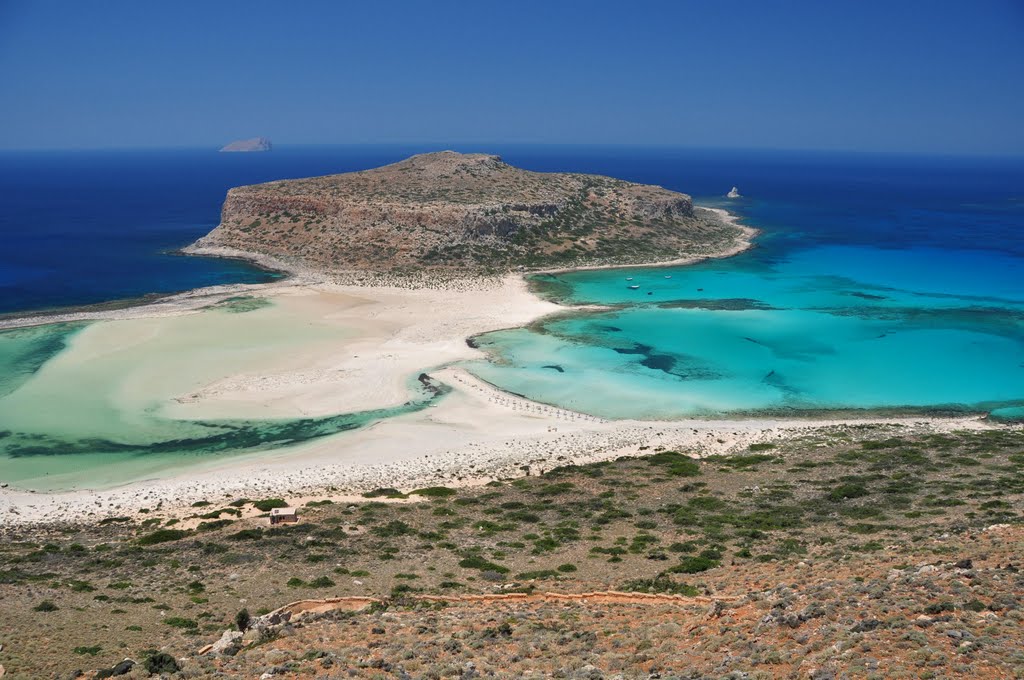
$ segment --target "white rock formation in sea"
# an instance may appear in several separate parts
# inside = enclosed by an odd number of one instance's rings
[[[726,197],[732,199],[740,198],[741,196],[736,185],[727,193]]]
[[[230,143],[221,148],[219,152],[259,152],[270,151],[272,148],[271,141],[264,137],[257,137],[248,139],[237,140]]]

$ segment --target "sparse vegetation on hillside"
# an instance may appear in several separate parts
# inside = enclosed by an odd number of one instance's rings
[[[320,270],[415,275],[425,270],[455,272],[468,276],[498,274],[512,270],[604,264],[632,264],[719,253],[739,243],[740,230],[706,211],[695,211],[689,196],[653,186],[639,185],[612,178],[579,174],[530,172],[507,165],[495,156],[441,152],[416,156],[398,163],[368,171],[239,187],[228,192],[219,227],[197,243],[198,247],[228,247]]]
[[[1024,551],[1024,432],[1012,429],[925,436],[901,434],[898,427],[823,428],[803,438],[697,462],[680,452],[658,451],[646,457],[551,469],[544,474],[470,489],[419,490],[417,503],[391,488],[355,504],[311,503],[297,525],[267,526],[267,518],[224,518],[227,524],[206,530],[160,528],[176,520],[149,513],[143,519],[39,530],[7,529],[0,547],[0,594],[7,612],[0,662],[10,671],[35,678],[104,667],[159,647],[173,659],[189,655],[227,630],[247,630],[258,615],[298,598],[369,594],[385,602],[363,613],[336,613],[275,642],[246,632],[245,647],[235,657],[192,658],[182,667],[195,678],[215,674],[255,676],[282,664],[299,678],[350,668],[366,678],[400,669],[413,676],[442,677],[470,662],[498,672],[587,673],[659,672],[664,677],[721,677],[733,672],[773,678],[825,667],[850,677],[1014,677],[1022,666],[1024,578],[1018,571]],[[537,603],[480,607],[423,603],[416,595],[612,590],[646,593],[728,596],[711,606],[602,605]],[[253,501],[212,500],[196,509],[192,522],[217,509],[252,507]]]

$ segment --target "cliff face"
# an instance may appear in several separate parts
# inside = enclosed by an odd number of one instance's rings
[[[445,269],[467,273],[493,273],[518,268],[638,263],[713,252],[733,244],[740,230],[702,211],[696,212],[689,196],[660,188],[592,175],[530,172],[507,165],[498,156],[441,152],[414,156],[401,162],[368,171],[231,188],[223,206],[221,224],[193,246],[193,250],[228,248],[264,255],[322,271],[404,272]]]

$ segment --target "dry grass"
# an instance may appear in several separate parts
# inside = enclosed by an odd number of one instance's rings
[[[206,528],[175,533],[175,523],[155,511],[101,526],[68,526],[6,532],[0,559],[0,595],[6,612],[0,661],[14,677],[48,677],[107,665],[153,648],[188,657],[229,627],[243,606],[255,615],[301,598],[368,594],[389,601],[382,611],[341,614],[287,628],[283,636],[226,659],[191,658],[185,665],[187,677],[255,676],[280,667],[293,677],[391,677],[448,677],[474,671],[511,677],[530,672],[575,677],[607,675],[681,677],[806,677],[815,668],[821,677],[1014,677],[1024,665],[1021,634],[1024,542],[1020,509],[1024,486],[1024,433],[1018,430],[903,437],[896,428],[824,428],[813,435],[734,457],[696,461],[670,453],[566,469],[409,504],[374,499],[348,507],[326,504],[307,507],[299,525],[269,528],[265,519],[234,520],[231,506],[199,506]],[[539,602],[426,605],[408,595],[601,590],[608,588],[738,597],[734,603],[657,606]]]

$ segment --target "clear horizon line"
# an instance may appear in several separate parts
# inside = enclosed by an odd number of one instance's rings
[[[655,149],[701,151],[828,154],[833,153],[867,155],[912,156],[970,158],[1017,159],[1024,160],[1024,152],[962,151],[933,150],[826,148],[801,147],[692,145],[681,143],[627,142],[565,142],[531,141],[460,141],[454,140],[343,142],[316,142],[276,143],[270,140],[274,147],[283,149],[344,147],[353,148],[383,148],[436,147],[436,151],[448,150],[454,147],[480,147],[493,146],[549,148],[584,148]],[[1,154],[31,153],[143,152],[152,151],[209,151],[216,154],[224,145],[188,144],[163,146],[127,146],[123,145],[67,147],[0,147]]]

